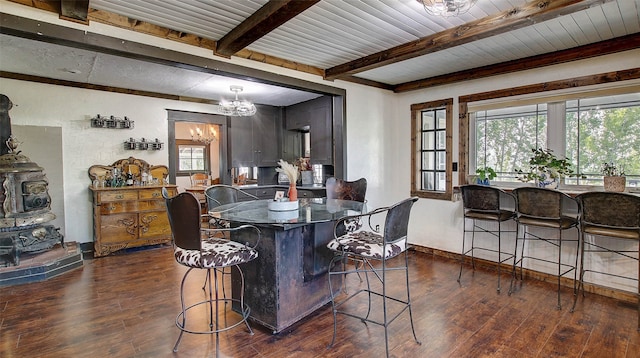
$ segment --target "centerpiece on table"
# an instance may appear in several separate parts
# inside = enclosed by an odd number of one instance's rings
[[[289,201],[297,201],[297,191],[296,184],[298,176],[298,167],[285,161],[281,158],[278,163],[280,167],[276,168],[276,172],[285,174],[289,181],[289,189],[288,193]]]
[[[532,149],[533,153],[529,161],[529,171],[527,172],[520,169],[516,169],[517,179],[524,182],[534,181],[538,187],[557,189],[560,179],[573,175],[572,163],[566,158],[559,158],[549,149]]]
[[[604,190],[612,192],[624,192],[626,185],[626,178],[625,173],[623,168],[618,167],[612,162],[604,162],[601,171],[603,175]]]

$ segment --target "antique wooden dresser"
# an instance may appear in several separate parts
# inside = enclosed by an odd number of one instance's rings
[[[166,243],[171,242],[171,231],[166,212],[166,206],[161,192],[163,187],[167,188],[171,196],[177,195],[177,185],[164,184],[168,170],[163,166],[149,166],[146,162],[133,158],[129,158],[115,162],[110,166],[92,166],[89,170],[89,176],[94,182],[89,188],[92,194],[94,230],[94,256],[98,257],[107,255],[121,249]],[[128,174],[129,170],[135,173],[136,182],[141,184],[136,185],[117,187],[110,187],[103,185],[113,168],[120,168],[119,172]],[[140,173],[152,172],[156,175],[149,174],[151,179],[144,183],[140,183]]]

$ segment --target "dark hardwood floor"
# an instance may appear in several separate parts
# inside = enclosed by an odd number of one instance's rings
[[[580,299],[574,313],[569,312],[573,296],[570,288],[563,288],[563,310],[556,310],[556,286],[527,278],[516,293],[507,295],[509,276],[503,275],[503,294],[495,291],[497,277],[495,271],[465,269],[461,285],[457,283],[458,262],[418,252],[410,252],[410,272],[415,327],[422,346],[414,342],[408,322],[408,315],[404,314],[390,326],[390,349],[393,357],[640,357],[640,334],[636,329],[636,304],[590,294]],[[215,339],[208,335],[185,334],[178,353],[171,352],[179,331],[175,326],[175,317],[180,308],[179,285],[185,269],[175,263],[169,246],[84,261],[84,267],[44,282],[0,288],[0,357],[215,357]],[[326,305],[291,329],[276,336],[252,323],[255,334],[251,337],[243,325],[221,335],[222,357],[384,357],[384,335],[382,327],[364,324],[353,318],[338,316],[338,339],[332,349],[327,347],[331,340],[333,321],[330,306]],[[191,279],[187,290],[191,299],[202,298],[203,273],[197,272]],[[360,284],[356,276],[348,280],[349,291]],[[395,291],[403,280],[396,279],[393,284]]]

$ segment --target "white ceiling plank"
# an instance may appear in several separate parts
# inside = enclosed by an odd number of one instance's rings
[[[572,14],[571,16],[582,31],[583,35],[587,38],[588,43],[598,42],[604,39],[600,35],[598,31],[585,11]]]
[[[617,2],[621,13],[625,28],[628,33],[633,33],[640,32],[640,0],[636,0],[634,1],[625,1]]]
[[[624,23],[620,8],[617,3],[610,3],[608,4],[603,4],[602,8],[605,18],[614,37],[615,36],[623,36],[628,33]]]
[[[565,49],[579,46],[579,42],[574,38],[575,34],[571,32],[566,28],[562,25],[561,19],[557,19],[556,21],[549,21],[545,22],[545,24],[553,34],[555,39],[561,44],[560,49]]]
[[[544,37],[540,35],[538,31],[533,28],[526,28],[524,29],[520,29],[513,31],[515,33],[515,37],[521,40],[523,45],[528,47],[533,53],[535,55],[541,54],[553,51],[553,47]]]
[[[570,16],[566,16],[559,19],[559,22],[562,27],[562,29],[574,39],[577,45],[584,45],[589,43],[589,41],[580,27],[576,22],[574,18]]]
[[[609,39],[613,37],[613,34],[610,27],[608,22],[602,9],[602,7],[595,7],[586,10],[588,16],[591,21],[594,25],[594,27],[598,30],[599,36],[603,39]]]

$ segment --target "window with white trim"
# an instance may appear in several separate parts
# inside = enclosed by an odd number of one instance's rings
[[[604,162],[612,162],[624,169],[628,187],[640,187],[640,93],[618,93],[602,95],[598,92],[590,96],[586,94],[568,94],[565,100],[556,96],[546,101],[542,99],[537,103],[529,103],[518,106],[516,101],[504,106],[497,105],[490,108],[486,105],[478,110],[470,109],[469,146],[470,152],[470,161],[469,174],[473,174],[476,168],[490,166],[497,172],[498,176],[493,182],[517,182],[515,169],[526,169],[532,148],[550,148],[557,156],[569,158],[573,165],[573,170],[581,176],[565,178],[564,185],[595,186],[602,186],[602,174],[600,170]]]
[[[177,174],[209,173],[209,145],[194,141],[188,140],[176,140],[176,153],[178,153],[177,160]]]

